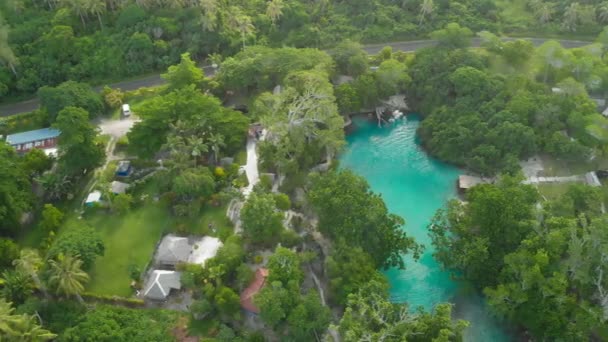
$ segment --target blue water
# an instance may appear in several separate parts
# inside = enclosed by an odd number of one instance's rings
[[[367,179],[373,191],[381,194],[390,211],[403,217],[406,222],[404,229],[420,243],[425,245],[425,252],[417,263],[406,256],[407,270],[392,269],[385,272],[391,284],[391,298],[397,302],[407,302],[412,308],[421,306],[430,311],[437,303],[449,301],[456,304],[454,310],[456,316],[470,321],[471,325],[466,331],[466,341],[505,341],[509,340],[498,324],[487,313],[482,299],[465,283],[452,280],[448,272],[444,272],[432,255],[433,250],[427,227],[436,210],[442,207],[446,201],[456,195],[456,180],[461,170],[429,157],[419,146],[416,139],[416,130],[420,122],[414,115],[389,127],[378,128],[377,124],[361,119],[355,119],[356,131],[347,136],[348,145],[341,157],[341,167],[350,169]]]

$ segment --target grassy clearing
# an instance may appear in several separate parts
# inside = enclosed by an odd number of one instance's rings
[[[122,216],[116,216],[101,212],[87,219],[89,223],[99,231],[105,244],[105,253],[103,257],[98,258],[90,273],[91,281],[88,286],[87,291],[99,294],[110,295],[129,296],[133,293],[130,287],[131,278],[129,272],[130,268],[136,267],[142,272],[147,263],[151,260],[155,247],[163,232],[171,230],[172,220],[167,214],[165,209],[152,204],[149,204],[141,208],[136,209]]]
[[[233,225],[226,216],[227,206],[221,206],[217,207],[207,206],[202,211],[200,217],[195,220],[193,224],[189,227],[189,232],[194,235],[209,235],[218,237],[223,240],[233,233]]]
[[[567,192],[569,188],[572,183],[547,183],[543,184],[538,184],[537,187],[540,194],[547,200],[554,200],[559,198]]]
[[[563,176],[579,175],[588,172],[608,168],[608,159],[604,156],[599,156],[592,161],[584,163],[570,162],[562,160],[558,160],[552,157],[546,155],[541,157],[544,168],[543,176],[551,177],[556,176],[560,177]]]

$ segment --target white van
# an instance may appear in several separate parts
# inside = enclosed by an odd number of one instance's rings
[[[122,107],[122,112],[123,116],[128,117],[131,115],[131,112],[129,104],[123,104]]]

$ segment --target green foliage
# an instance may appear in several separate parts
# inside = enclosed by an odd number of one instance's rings
[[[285,211],[291,209],[291,202],[288,195],[281,193],[276,193],[278,194],[274,194],[274,198],[276,205],[277,209]]]
[[[573,185],[556,201],[542,204],[547,208],[542,214],[534,211],[538,196],[532,187],[519,184],[518,180],[506,178],[496,185],[479,185],[470,190],[467,195],[468,205],[452,202],[447,210],[438,212],[430,228],[437,259],[450,269],[456,271],[483,289],[491,309],[497,316],[511,321],[529,331],[532,337],[541,340],[587,340],[601,324],[601,316],[605,311],[606,265],[603,261],[603,242],[607,239],[605,227],[607,217],[599,213],[601,195],[597,190],[585,185]]]
[[[32,200],[31,185],[28,176],[20,166],[20,161],[18,156],[12,147],[3,142],[0,142],[0,231],[7,235],[15,234],[20,226],[21,216],[29,210]]]
[[[327,329],[331,319],[331,313],[329,309],[321,304],[321,300],[316,292],[311,292],[301,298],[299,302],[291,311],[287,317],[287,322],[289,326],[289,336],[296,341],[310,341],[314,336],[318,336]]]
[[[185,132],[175,132],[185,140],[188,136],[200,139],[209,136],[202,133],[210,134],[209,130],[224,137],[225,149],[229,154],[240,149],[245,138],[248,127],[248,120],[242,113],[223,107],[218,99],[201,93],[192,85],[148,100],[136,109],[138,116],[142,118],[128,134],[130,143],[129,149],[136,154],[143,157],[152,157],[167,141],[167,136],[170,132],[172,124],[185,129]]]
[[[243,280],[247,277],[240,274],[244,271],[241,268],[245,259],[245,251],[242,245],[243,244],[241,236],[234,235],[229,237],[218,251],[215,257],[207,261],[207,267],[216,267],[221,266],[224,271],[224,280],[228,282],[236,278],[240,280],[238,282],[249,283]]]
[[[226,88],[236,90],[260,92],[266,90],[270,90],[278,84],[282,83],[288,74],[299,71],[308,70],[331,74],[333,67],[333,63],[329,55],[321,51],[313,49],[305,49],[285,48],[275,49],[259,46],[253,46],[224,61],[217,78]]]
[[[0,238],[0,271],[11,267],[13,260],[18,259],[20,250],[18,245],[12,240],[8,238]]]
[[[83,270],[89,270],[93,264],[97,256],[103,256],[105,248],[102,240],[99,234],[94,228],[84,225],[83,226],[73,227],[59,235],[49,250],[47,257],[51,259],[55,258],[61,254],[66,255],[78,255],[83,262]]]
[[[402,229],[404,222],[402,218],[389,213],[383,200],[379,195],[371,192],[369,185],[364,179],[347,170],[331,172],[325,175],[312,177],[312,184],[308,194],[309,200],[319,218],[319,230],[328,237],[337,242],[342,242],[351,247],[360,247],[372,257],[376,268],[404,267],[402,255],[410,252],[417,258],[421,248],[412,238],[407,236]]]
[[[213,176],[208,168],[198,168],[194,169],[186,169],[173,179],[172,191],[184,201],[189,201],[201,197],[205,198],[214,193],[215,187],[215,181]]]
[[[41,109],[26,113],[21,113],[7,117],[0,118],[0,132],[5,135],[6,134],[16,133],[31,130],[37,129],[48,126],[50,123],[46,111]]]
[[[112,200],[112,209],[120,213],[125,213],[129,211],[134,201],[133,197],[129,194],[123,193],[124,194],[119,194],[115,196]]]
[[[284,229],[282,223],[283,215],[277,211],[276,204],[273,195],[269,194],[259,194],[253,192],[241,210],[241,217],[243,228],[245,238],[253,243],[263,245],[272,246],[276,241],[280,232]]]
[[[35,148],[28,151],[23,157],[23,167],[25,171],[30,175],[39,175],[52,167],[53,160],[45,154],[45,152],[40,149]]]
[[[199,68],[196,65],[192,60],[189,53],[185,53],[181,55],[181,61],[178,65],[170,66],[167,73],[162,75],[162,78],[166,80],[168,84],[168,89],[173,90],[182,88],[191,85],[199,86],[203,79],[203,71]]]
[[[451,304],[440,304],[430,313],[419,310],[414,314],[408,312],[406,305],[391,303],[388,298],[388,284],[380,278],[375,278],[368,282],[357,292],[349,296],[346,310],[337,328],[343,340],[349,342],[359,341],[365,338],[372,340],[399,341],[463,341],[463,333],[468,324],[465,320],[453,321],[451,317]]]
[[[123,103],[125,95],[121,89],[115,88],[111,88],[105,85],[101,93],[102,97],[106,106],[111,109],[116,109],[120,107]]]
[[[304,275],[301,269],[301,261],[298,254],[289,249],[282,247],[277,247],[273,255],[270,256],[267,265],[269,271],[269,275],[267,281],[272,282],[278,281],[284,284],[292,283],[299,285],[303,279]]]
[[[67,107],[61,110],[53,127],[61,131],[58,144],[59,150],[59,157],[58,161],[61,167],[67,174],[72,175],[80,174],[85,170],[90,170],[102,164],[105,157],[104,146],[97,143],[98,132],[95,127],[89,120],[88,113],[83,109],[75,107]]]
[[[345,305],[349,294],[354,293],[369,280],[369,276],[377,272],[373,261],[369,255],[360,248],[352,248],[348,246],[341,245],[336,247],[334,252],[326,260],[327,270],[332,299],[336,304]]]
[[[307,170],[324,161],[331,161],[334,155],[339,152],[344,144],[343,118],[339,115],[333,94],[333,87],[329,82],[327,73],[316,71],[300,71],[289,74],[284,84],[285,88],[280,94],[262,94],[256,101],[258,107],[262,108],[261,121],[267,129],[273,133],[270,139],[260,144],[260,157],[265,165],[275,170],[280,174],[296,175],[302,170]]]
[[[0,317],[2,324],[0,324],[0,337],[2,340],[13,341],[46,341],[53,340],[56,336],[56,335],[38,325],[38,322],[34,316],[24,315],[19,315],[15,314],[11,303],[6,301],[2,298],[0,298]]]
[[[240,296],[231,289],[225,286],[221,286],[216,292],[214,298],[214,302],[218,310],[219,314],[225,317],[234,317],[238,318],[240,314]]]
[[[349,40],[345,40],[339,44],[329,52],[336,64],[336,68],[338,73],[356,77],[366,72],[368,67],[367,62],[367,53],[362,48],[361,44]]]
[[[57,231],[63,221],[64,215],[62,212],[51,204],[45,204],[43,208],[41,220],[39,224],[40,228],[47,232],[53,231]]]
[[[89,85],[72,81],[67,81],[56,87],[52,87],[46,86],[39,89],[38,94],[41,103],[41,107],[45,108],[49,116],[50,122],[54,122],[60,112],[67,107],[79,107],[87,111],[92,118],[102,114],[104,106],[100,95],[95,92]]]
[[[457,23],[448,23],[444,29],[438,30],[431,33],[431,39],[437,40],[439,47],[444,47],[450,49],[455,49],[468,47],[471,43],[470,38],[473,34],[471,30],[466,27],[462,27]]]
[[[486,184],[474,187],[467,192],[467,206],[457,201],[450,202],[447,211],[439,211],[431,223],[430,227],[433,244],[436,248],[434,255],[446,268],[462,272],[463,277],[470,280],[477,286],[481,288],[495,284],[504,261],[505,255],[514,251],[521,242],[532,230],[534,226],[534,215],[533,208],[539,197],[536,189],[529,185],[521,185],[518,178],[504,177],[497,185]]]
[[[30,276],[21,272],[14,270],[9,271],[7,270],[1,273],[0,280],[1,287],[0,292],[2,297],[18,306],[27,300],[33,293],[34,287]]]
[[[135,341],[172,341],[174,340],[169,331],[175,321],[175,315],[169,312],[157,310],[140,310],[128,309],[114,306],[98,305],[95,310],[88,311],[84,316],[79,319],[78,323],[65,330],[61,337],[61,341]]]

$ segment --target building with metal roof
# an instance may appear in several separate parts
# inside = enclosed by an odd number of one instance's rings
[[[144,290],[144,297],[155,300],[163,300],[167,298],[167,297],[173,289],[177,290],[181,290],[181,276],[180,272],[163,270],[154,270],[150,276]]]
[[[188,243],[188,239],[184,237],[179,237],[169,234],[164,237],[158,247],[155,257],[155,262],[158,266],[165,267],[173,267],[179,263],[184,263],[188,262],[190,254],[192,250],[192,246]]]
[[[42,129],[34,130],[8,135],[6,138],[6,142],[10,145],[14,147],[17,152],[26,152],[34,148],[45,149],[54,148],[57,144],[58,138],[60,134],[59,130],[52,128],[44,128]]]
[[[246,311],[255,314],[259,314],[260,310],[254,303],[254,298],[265,285],[266,283],[266,279],[269,274],[269,270],[265,268],[258,268],[255,273],[255,278],[245,290],[241,293],[240,298],[240,303],[242,308]]]

